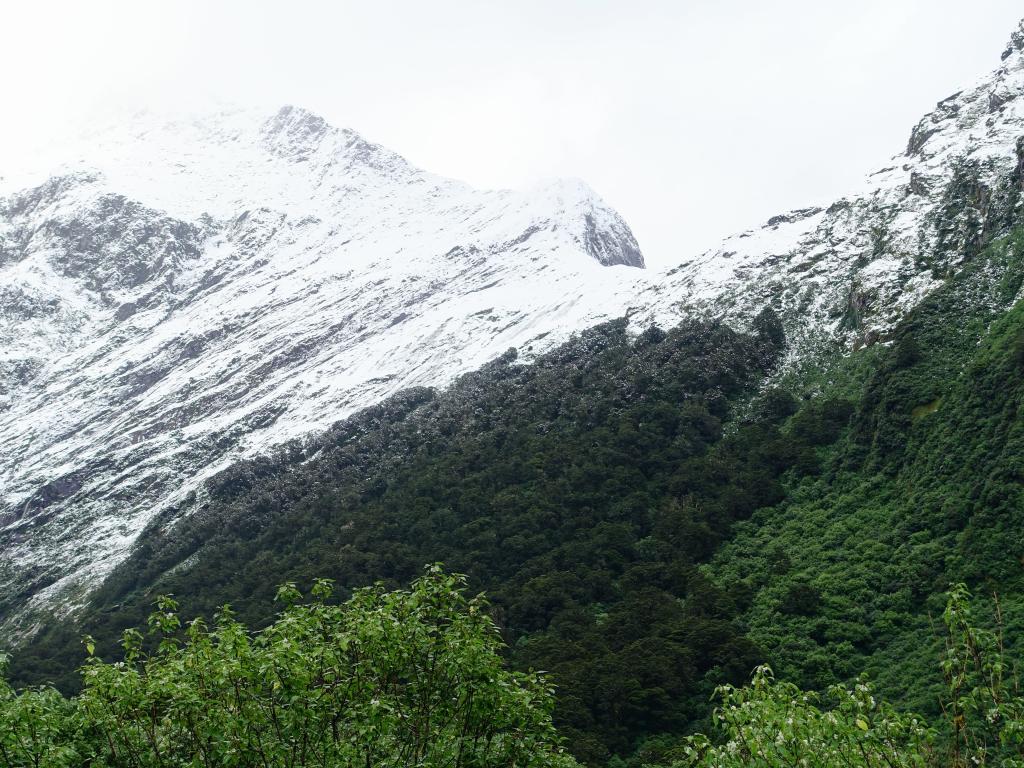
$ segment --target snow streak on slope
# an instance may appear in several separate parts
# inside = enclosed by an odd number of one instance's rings
[[[157,510],[180,499],[233,459],[317,429],[407,386],[441,384],[511,348],[551,342],[612,312],[617,285],[634,280],[643,259],[628,226],[580,181],[557,181],[526,192],[482,191],[416,170],[399,157],[302,110],[286,107],[268,118],[242,112],[182,123],[141,120],[91,139],[65,173],[0,201],[0,526],[0,592],[41,604],[64,600],[108,572]]]

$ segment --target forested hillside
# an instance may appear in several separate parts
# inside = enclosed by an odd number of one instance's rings
[[[512,352],[444,392],[413,390],[338,425],[324,436],[240,465],[217,477],[184,521],[151,527],[128,562],[106,583],[78,625],[49,629],[14,657],[14,679],[76,685],[82,632],[94,635],[97,654],[112,657],[122,629],[142,624],[157,594],[173,593],[190,612],[208,616],[227,601],[241,619],[259,627],[271,620],[276,584],[334,578],[342,595],[378,580],[392,587],[409,582],[427,562],[443,562],[488,594],[514,668],[546,670],[557,689],[554,720],[573,755],[586,764],[655,762],[677,754],[685,734],[708,727],[713,689],[724,683],[741,684],[758,664],[769,662],[781,678],[813,690],[851,680],[866,669],[893,704],[936,716],[941,686],[939,618],[950,582],[964,580],[980,594],[998,591],[1010,650],[1024,620],[1020,539],[1024,445],[1019,411],[1024,393],[1024,306],[1019,305],[1024,237],[1016,231],[981,248],[887,338],[798,378],[776,373],[786,339],[772,311],[761,313],[750,336],[707,322],[629,335],[625,320],[599,326],[530,364],[519,364]]]
[[[845,437],[825,452],[826,473],[788,482],[786,502],[761,510],[738,527],[732,540],[718,552],[711,570],[721,585],[746,584],[754,598],[745,615],[751,640],[761,647],[781,675],[816,689],[868,670],[888,695],[919,710],[934,713],[937,707],[934,661],[940,648],[933,628],[950,582],[966,581],[982,592],[999,591],[1009,642],[1022,637],[1024,625],[1024,427],[1024,304],[1018,301],[1024,279],[1024,236],[1019,230],[984,249],[958,276],[922,303],[898,329],[887,349],[857,352],[823,389],[849,387],[852,379],[864,383]]]
[[[341,424],[323,439],[236,467],[216,479],[201,510],[168,531],[154,525],[131,560],[106,584],[84,624],[105,654],[122,629],[142,623],[156,593],[172,593],[192,610],[207,614],[229,601],[240,617],[257,625],[268,620],[276,583],[330,577],[343,592],[379,579],[395,586],[418,574],[424,562],[442,561],[489,594],[516,665],[550,670],[561,693],[556,718],[577,754],[598,762],[612,752],[629,753],[636,739],[654,731],[672,732],[705,715],[707,696],[722,679],[740,683],[762,656],[741,634],[733,597],[712,586],[696,569],[728,534],[731,522],[783,497],[780,476],[793,462],[814,463],[803,443],[785,438],[772,420],[747,423],[725,438],[722,431],[733,404],[753,394],[780,350],[781,332],[770,312],[760,317],[761,334],[746,337],[721,326],[695,323],[664,332],[653,328],[631,339],[624,321],[601,326],[530,365],[518,365],[512,353],[443,393],[416,390]],[[80,651],[77,628],[51,630],[16,659],[16,673],[24,679],[58,678],[71,687]]]

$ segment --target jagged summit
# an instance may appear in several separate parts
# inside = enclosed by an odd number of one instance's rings
[[[351,166],[364,166],[396,178],[401,176],[422,173],[397,154],[370,142],[351,129],[333,127],[321,116],[299,107],[286,105],[262,122],[259,132],[259,143],[267,152],[295,163],[313,163],[321,166],[337,164]]]
[[[308,160],[310,154],[315,151],[327,136],[333,130],[322,117],[301,108],[286,105],[264,123],[260,132],[265,145],[268,150],[300,162]]]
[[[1016,53],[1021,53],[1024,49],[1024,19],[1022,19],[1015,31],[1011,33],[1010,39],[1002,54],[1001,59],[1005,60]]]
[[[1015,103],[1022,97],[1021,89],[1024,82],[1024,58],[1021,54],[1024,43],[1024,19],[1019,28],[1012,34],[1010,43],[1002,55],[1002,65],[973,88],[959,91],[938,102],[934,111],[924,116],[912,131],[905,154],[909,158],[920,158],[926,160],[951,149],[972,154],[1000,136],[1004,129],[1006,119],[1014,120],[1019,116]]]
[[[50,176],[86,175],[109,191],[181,219],[230,219],[255,205],[300,218],[381,220],[381,229],[388,229],[388,217],[427,224],[432,217],[440,227],[450,228],[449,211],[473,230],[469,235],[485,241],[492,233],[511,240],[527,232],[565,230],[575,239],[571,253],[588,256],[603,265],[643,266],[643,256],[628,225],[588,187],[575,180],[560,181],[530,190],[473,190],[469,185],[419,169],[391,150],[368,141],[353,130],[331,126],[323,117],[293,105],[274,110],[232,108],[182,117],[142,112],[91,132],[69,146],[58,148],[58,157],[38,156],[28,167],[11,173],[0,195],[43,185]]]
[[[708,314],[742,325],[767,305],[784,317],[790,337],[790,365],[819,355],[885,341],[893,325],[918,301],[975,254],[987,237],[1006,228],[1020,209],[1024,166],[1024,26],[1014,31],[1010,47],[997,69],[973,85],[944,99],[913,128],[907,147],[864,180],[863,186],[825,208],[807,208],[772,217],[765,226],[730,237],[717,249],[686,260],[642,293],[640,302],[657,308],[659,316],[672,316],[672,309]]]

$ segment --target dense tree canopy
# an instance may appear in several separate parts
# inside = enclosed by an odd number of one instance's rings
[[[266,621],[275,583],[333,578],[342,593],[379,580],[395,586],[414,576],[425,562],[442,561],[487,590],[516,668],[548,670],[561,691],[555,717],[576,754],[595,763],[633,750],[636,740],[654,731],[671,733],[707,716],[705,701],[719,682],[741,682],[761,657],[734,620],[742,598],[715,587],[698,570],[737,520],[782,497],[781,475],[808,447],[781,434],[778,419],[750,421],[729,437],[722,432],[732,404],[751,394],[780,351],[776,339],[738,334],[720,325],[693,323],[665,332],[653,329],[631,338],[623,321],[597,328],[527,366],[510,355],[442,392],[414,391],[351,419],[320,440],[233,467],[211,483],[207,505],[168,529],[158,522],[142,540],[133,557],[104,586],[84,627],[40,637],[14,670],[22,680],[58,679],[66,691],[74,688],[73,670],[77,633],[88,631],[107,655],[121,630],[141,622],[155,593],[172,592],[198,615],[208,616],[230,601],[240,618],[257,626]]]

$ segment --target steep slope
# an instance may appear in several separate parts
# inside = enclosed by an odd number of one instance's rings
[[[1019,209],[1024,160],[1024,20],[1001,55],[1001,66],[972,86],[944,99],[912,129],[907,148],[865,179],[862,188],[828,206],[801,209],[771,218],[764,227],[730,237],[716,250],[685,261],[649,290],[640,303],[666,308],[679,300],[690,310],[742,323],[767,303],[781,314],[792,337],[791,364],[807,362],[889,338],[892,327],[916,304],[968,261],[991,236],[1005,230]]]
[[[321,428],[406,386],[443,383],[508,349],[590,325],[611,307],[613,288],[644,262],[627,225],[579,181],[556,182],[525,192],[481,192],[413,168],[399,157],[309,113],[288,107],[265,120],[246,112],[179,124],[143,120],[88,140],[81,159],[64,173],[0,201],[0,337],[3,341],[0,398],[0,590],[20,602],[73,605],[78,585],[95,584],[124,553],[148,519],[237,458]]]
[[[289,444],[274,454],[240,462],[214,478],[197,512],[175,523],[172,512],[155,521],[95,595],[81,625],[56,622],[16,656],[15,675],[74,683],[83,632],[97,637],[97,653],[114,658],[120,630],[144,620],[156,593],[173,593],[193,610],[206,615],[227,600],[238,616],[259,625],[272,613],[276,585],[292,580],[306,588],[314,574],[335,579],[340,593],[379,579],[399,583],[419,573],[426,562],[442,561],[491,596],[518,666],[551,670],[561,693],[557,718],[577,753],[598,759],[632,750],[632,740],[657,728],[680,728],[702,713],[713,683],[723,678],[739,683],[759,657],[744,639],[724,596],[710,589],[695,567],[728,531],[732,521],[782,497],[777,478],[800,452],[769,424],[751,424],[727,439],[721,427],[735,403],[753,392],[781,351],[772,334],[745,336],[718,324],[686,323],[668,333],[650,329],[635,337],[621,319],[588,330],[527,365],[508,355],[460,378],[447,390],[413,389],[366,410],[320,435]]]
[[[943,592],[954,582],[967,581],[979,595],[999,594],[1008,647],[1020,648],[1024,630],[1024,550],[1020,533],[1024,520],[1024,430],[1021,418],[1024,400],[1024,217],[1017,217],[1022,226],[985,248],[962,273],[926,299],[894,330],[895,344],[877,354],[862,349],[851,363],[862,370],[858,392],[848,435],[825,452],[826,474],[793,486],[785,503],[762,510],[738,528],[735,539],[719,553],[710,571],[722,584],[744,583],[754,596],[746,617],[751,638],[765,650],[782,676],[818,688],[868,670],[887,696],[926,714],[935,712],[942,684],[934,665],[942,649],[933,627],[944,606]]]
[[[285,108],[271,116],[238,111],[178,122],[140,118],[88,137],[57,176],[45,162],[7,175],[0,217],[0,468],[0,587],[8,596],[0,632],[27,631],[37,608],[74,608],[126,553],[148,521],[165,509],[186,515],[203,481],[237,460],[318,430],[409,386],[443,385],[515,345],[527,359],[600,321],[628,314],[635,329],[703,315],[743,328],[767,305],[781,317],[790,343],[781,369],[807,381],[852,349],[890,341],[893,328],[907,312],[976,257],[983,243],[1006,229],[1018,213],[1024,166],[1024,25],[1015,32],[997,70],[973,87],[945,99],[913,129],[907,148],[853,194],[827,207],[788,212],[658,276],[645,275],[639,250],[626,224],[579,182],[558,182],[525,192],[482,192],[416,169],[396,155],[301,109]]]

